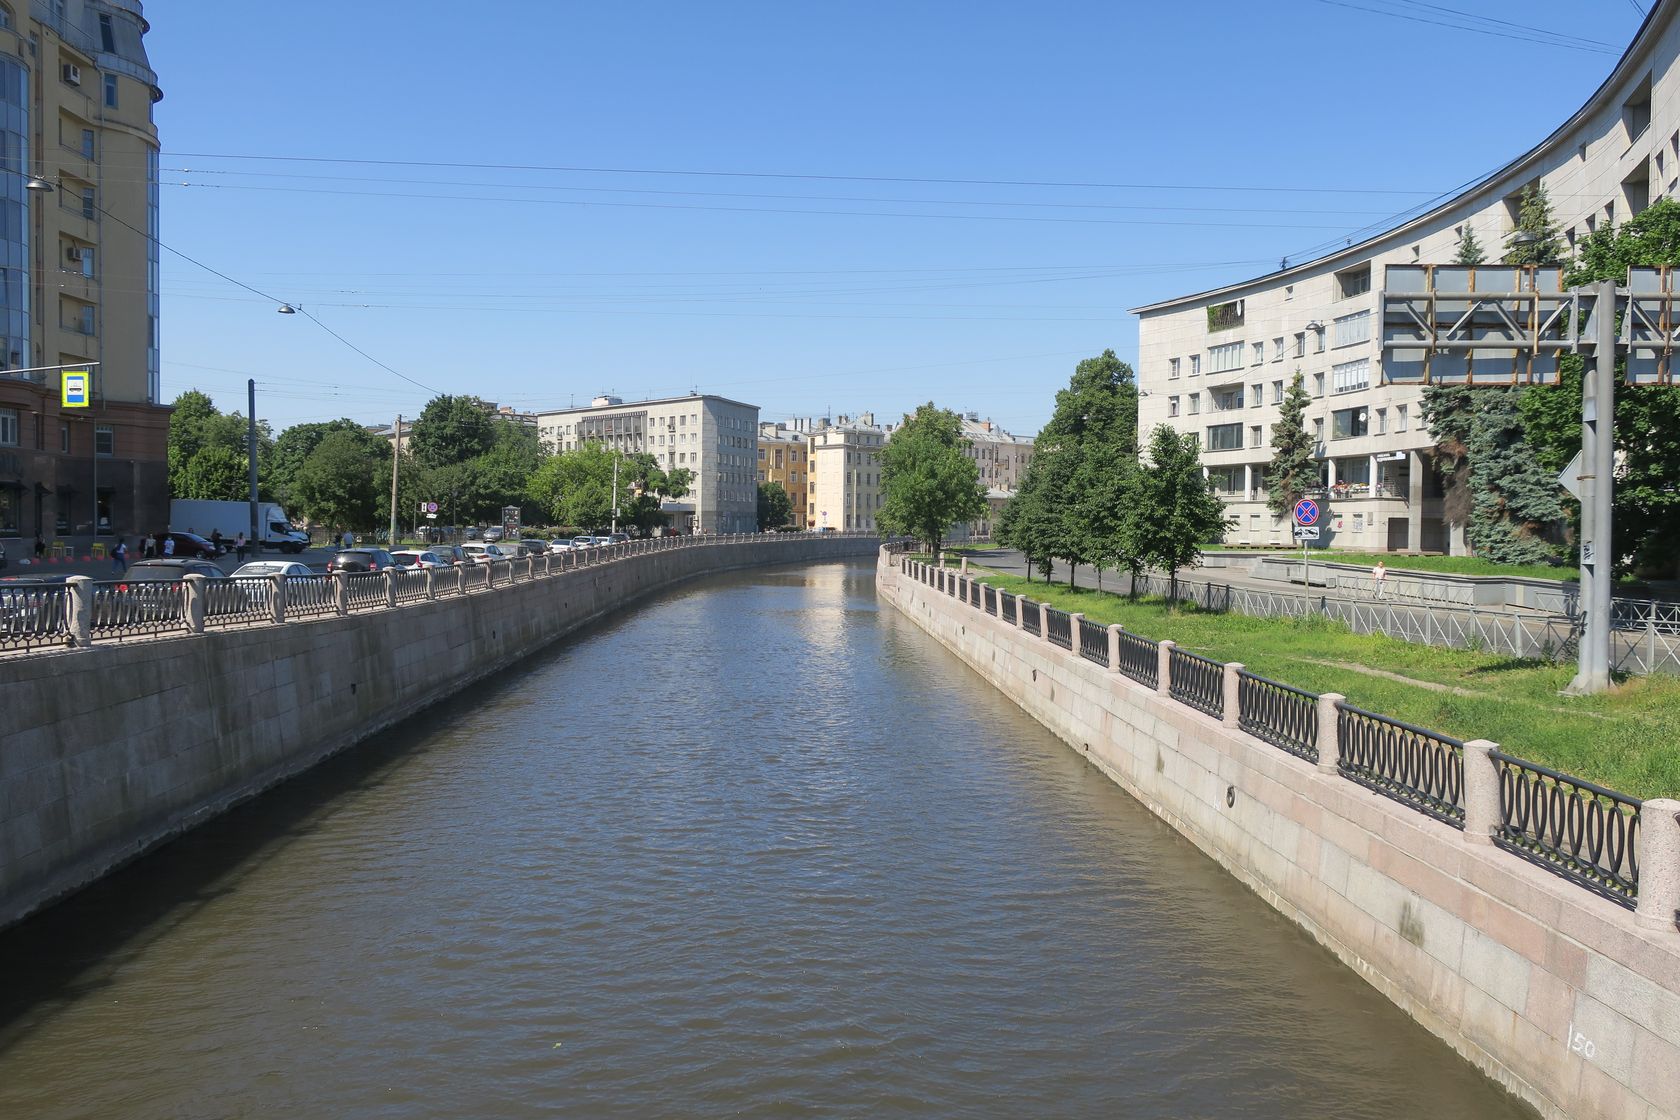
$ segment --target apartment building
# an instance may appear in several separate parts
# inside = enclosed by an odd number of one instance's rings
[[[626,403],[620,397],[605,395],[594,398],[588,407],[537,413],[538,436],[550,452],[560,453],[598,442],[611,450],[652,454],[665,471],[684,467],[694,474],[690,492],[684,499],[666,501],[662,507],[678,531],[721,533],[755,532],[757,527],[757,487],[758,406],[698,392],[687,396]]]
[[[785,426],[772,422],[761,422],[759,426],[757,457],[757,483],[779,482],[790,499],[795,525],[803,526],[808,505],[809,463],[809,449],[804,435]]]
[[[814,423],[805,434],[809,455],[806,526],[815,529],[873,529],[881,503],[880,468],[881,451],[889,435],[887,430],[875,424],[873,413],[864,413],[855,419],[841,414],[832,422],[825,418]]]
[[[152,108],[162,95],[142,42],[149,28],[139,0],[0,0],[0,538],[53,539],[156,530],[168,522],[167,441],[169,410],[162,402],[159,341],[158,140]],[[60,374],[65,369],[90,371],[89,407],[61,405]]]
[[[1629,48],[1587,103],[1543,141],[1460,195],[1388,232],[1272,274],[1139,307],[1140,434],[1161,423],[1200,436],[1206,469],[1236,520],[1227,543],[1286,544],[1290,526],[1265,508],[1265,475],[1279,402],[1297,372],[1312,397],[1307,423],[1316,437],[1329,546],[1358,550],[1465,551],[1461,528],[1443,521],[1441,482],[1432,462],[1433,439],[1421,419],[1422,372],[1383,368],[1377,301],[1387,266],[1453,262],[1463,230],[1472,230],[1491,261],[1498,259],[1515,225],[1523,189],[1543,185],[1569,250],[1590,231],[1626,221],[1659,197],[1676,195],[1680,164],[1680,52],[1679,0],[1655,3]],[[1495,383],[1478,371],[1476,384]],[[1492,271],[1487,283],[1504,282]]]

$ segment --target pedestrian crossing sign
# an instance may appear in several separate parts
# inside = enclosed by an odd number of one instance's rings
[[[87,370],[64,370],[62,374],[61,397],[62,408],[85,408],[90,406],[90,397],[88,385],[89,375]]]

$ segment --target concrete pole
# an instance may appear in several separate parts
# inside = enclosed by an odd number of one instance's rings
[[[248,457],[248,493],[250,532],[249,539],[254,555],[260,555],[262,537],[258,506],[258,460],[257,449],[255,380],[248,379],[247,451]]]
[[[1339,738],[1339,705],[1346,699],[1342,694],[1324,693],[1319,696],[1317,707],[1318,730],[1317,739],[1318,760],[1317,768],[1320,772],[1334,774],[1339,770],[1340,749]]]
[[[1615,334],[1616,284],[1607,280],[1595,285],[1594,322],[1594,360],[1583,381],[1583,413],[1581,462],[1582,535],[1581,550],[1583,630],[1578,649],[1578,671],[1566,691],[1574,695],[1601,692],[1609,686],[1610,607],[1613,565],[1614,368],[1617,351]]]
[[[1473,740],[1465,743],[1463,750],[1463,797],[1465,812],[1464,836],[1468,844],[1491,844],[1493,835],[1500,828],[1501,818],[1498,764],[1489,755],[1498,748],[1498,744],[1485,740]]]
[[[389,532],[387,547],[394,550],[397,546],[398,514],[397,506],[398,496],[398,469],[402,436],[402,416],[398,414],[394,426],[395,438],[393,445],[393,460],[392,465]]]
[[[1680,801],[1669,799],[1651,799],[1643,802],[1641,810],[1641,830],[1639,858],[1639,889],[1636,921],[1642,927],[1673,932],[1676,912],[1680,909]]]

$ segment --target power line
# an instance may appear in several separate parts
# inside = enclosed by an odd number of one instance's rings
[[[1428,25],[1481,34],[1493,37],[1601,54],[1618,55],[1622,52],[1612,45],[1534,28],[1522,28],[1534,34],[1526,34],[1460,22],[1454,22],[1352,3],[1347,0],[1317,0],[1319,3]],[[1512,24],[1513,28],[1523,26]]]

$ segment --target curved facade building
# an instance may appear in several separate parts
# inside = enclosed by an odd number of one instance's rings
[[[1299,370],[1312,397],[1307,423],[1318,439],[1330,546],[1365,551],[1465,551],[1460,531],[1442,520],[1441,486],[1428,453],[1434,444],[1419,415],[1422,385],[1390,382],[1382,369],[1377,301],[1386,265],[1452,262],[1463,230],[1471,229],[1491,260],[1497,259],[1517,219],[1519,197],[1527,186],[1544,185],[1568,251],[1588,232],[1626,221],[1659,197],[1680,197],[1680,0],[1659,0],[1613,71],[1585,105],[1543,142],[1454,199],[1388,232],[1307,263],[1248,281],[1132,309],[1139,318],[1140,431],[1162,423],[1200,435],[1204,462],[1235,520],[1227,544],[1290,544],[1290,526],[1267,511],[1263,477],[1282,393]]]
[[[29,554],[36,534],[84,552],[94,536],[153,531],[167,524],[167,407],[160,402],[157,138],[153,109],[162,96],[142,43],[148,27],[139,0],[0,0],[0,534],[13,558]],[[67,368],[91,371],[91,407],[66,409],[60,405],[59,371]]]

